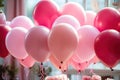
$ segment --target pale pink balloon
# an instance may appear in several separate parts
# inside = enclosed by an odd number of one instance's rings
[[[85,25],[81,27],[81,29],[80,27],[78,31],[79,39],[79,43],[75,52],[76,55],[78,55],[81,63],[84,62],[91,60],[95,55],[94,46],[94,41],[96,37],[97,37],[100,32],[94,27],[89,25]]]
[[[29,68],[33,66],[35,62],[35,61],[29,54],[25,59],[21,59],[17,60],[21,63],[20,64],[27,68]]]
[[[26,50],[28,53],[30,55],[36,60],[40,62],[42,62],[46,60],[49,56],[50,53],[49,52],[48,43],[47,42],[49,33],[49,29],[45,27],[41,26],[36,26],[38,27],[34,27],[30,29],[26,36],[25,41],[25,46]]]
[[[50,62],[58,69],[62,71],[67,70],[68,66],[68,62],[64,62],[62,65],[57,58],[53,55],[51,54],[49,58]]]
[[[3,24],[5,25],[6,23],[6,17],[4,13],[0,11],[0,25]]]
[[[5,40],[6,46],[11,55],[15,57],[15,58],[22,59],[26,58],[28,55],[25,49],[24,43],[26,32],[27,34],[27,30],[25,28],[21,27],[18,27],[14,28],[10,31],[9,32],[6,37],[6,42]]]
[[[75,17],[79,22],[81,25],[84,25],[86,21],[86,14],[83,7],[79,4],[74,2],[69,2],[65,4],[62,9],[62,14],[65,15],[71,15]]]
[[[79,27],[80,29],[80,24],[78,20],[73,16],[69,15],[63,15],[59,17],[54,21],[53,26],[53,28],[56,24],[63,23],[67,23],[71,25],[77,30]]]
[[[94,20],[96,16],[96,13],[92,11],[86,11],[86,18],[87,16],[86,21],[86,25],[92,25],[93,27],[94,23]]]
[[[50,51],[59,61],[59,62],[63,62],[68,60],[72,55],[76,48],[78,44],[79,38],[76,30],[70,25],[66,23],[58,23],[60,24],[56,24],[56,26],[52,28],[52,29],[49,35],[48,40],[48,44]]]
[[[10,27],[12,28],[17,27],[21,26],[19,27],[25,27],[23,28],[29,29],[33,27],[34,25],[31,19],[26,16],[18,16],[14,18],[11,22]]]

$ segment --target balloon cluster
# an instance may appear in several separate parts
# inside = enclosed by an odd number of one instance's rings
[[[91,63],[95,63],[99,61],[99,60],[104,64],[109,67],[114,67],[118,62],[120,58],[120,32],[119,34],[120,28],[120,13],[115,9],[109,7],[101,10],[96,14],[95,12],[91,11],[85,11],[81,5],[77,3],[71,2],[66,3],[60,11],[59,7],[53,1],[49,0],[41,0],[35,7],[33,11],[33,16],[34,24],[28,17],[24,16],[18,16],[14,18],[11,22],[6,22],[6,20],[2,20],[1,16],[0,14],[0,19],[4,22],[3,24],[5,25],[0,25],[0,57],[6,57],[9,53],[17,59],[23,66],[27,67],[31,67],[34,63],[36,61],[41,62],[41,63],[49,59],[54,66],[64,71],[67,70],[67,66],[70,64],[77,70],[83,70],[88,67]]]

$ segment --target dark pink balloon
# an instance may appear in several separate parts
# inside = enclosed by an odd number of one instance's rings
[[[97,13],[97,14],[94,21],[94,26],[96,27],[101,31],[108,29],[114,29],[120,31],[120,22],[119,24],[120,20],[120,15],[119,11],[113,8],[105,8],[103,9]]]
[[[100,60],[101,61],[107,66],[109,67],[113,67],[116,66],[120,58],[120,33],[118,31],[114,30],[110,29],[112,30],[106,30],[100,33],[95,40],[95,44],[94,45],[95,51],[97,56]]]
[[[5,39],[7,35],[7,34],[10,30],[10,27],[8,26],[0,26],[0,57],[1,57],[5,58],[8,54],[9,52],[6,47],[5,43]]]
[[[63,7],[61,11],[62,13],[62,15],[71,15],[75,17],[77,19],[81,25],[84,25],[86,21],[86,14],[83,7],[78,3],[73,2],[70,2],[66,3]]]
[[[52,24],[56,18],[60,15],[58,7],[53,1],[49,0],[43,0],[41,1],[36,5],[34,10],[33,13],[33,18],[36,25],[42,25],[48,27],[50,29],[52,26]]]

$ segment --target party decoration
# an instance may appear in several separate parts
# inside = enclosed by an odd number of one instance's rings
[[[10,24],[11,29],[12,28],[16,27],[20,26],[18,27],[23,27],[27,29],[29,29],[33,27],[34,25],[31,19],[26,16],[21,16],[23,15],[19,16],[18,16],[14,18],[13,19]]]
[[[92,25],[93,27],[94,23],[94,20],[96,16],[96,13],[92,11],[86,11],[86,23],[84,24],[88,25]]]
[[[63,63],[63,62],[68,60],[72,55],[76,48],[78,44],[79,38],[76,30],[70,25],[66,23],[58,23],[60,24],[56,24],[55,27],[53,27],[49,35],[48,40],[48,44],[50,51],[59,61],[59,62]]]
[[[9,32],[6,37],[5,44],[6,42],[6,46],[10,54],[16,58],[21,59],[23,59],[27,57],[28,55],[25,49],[24,43],[26,32],[27,34],[27,30],[25,28],[21,27],[16,27],[14,28],[10,31]]]
[[[27,34],[25,40],[25,46],[26,50],[28,53],[30,55],[36,60],[40,62],[42,62],[46,60],[49,56],[50,53],[49,52],[48,43],[47,42],[49,33],[49,29],[43,26],[38,26],[31,28]]]
[[[5,58],[9,53],[6,47],[5,43],[5,39],[7,35],[7,33],[12,29],[8,26],[1,26],[0,24],[0,57]]]
[[[4,25],[6,24],[6,17],[4,13],[0,10],[0,26],[1,24]]]
[[[21,63],[20,64],[27,68],[29,68],[33,66],[35,62],[35,61],[29,54],[25,59],[21,59],[17,60]]]
[[[119,21],[120,23],[120,15],[119,11],[113,8],[108,7],[106,8],[105,8],[99,11],[96,16],[94,22],[94,26],[98,29],[100,30],[98,31],[102,31],[108,29],[114,29],[120,31],[120,26]]]
[[[62,23],[67,23],[71,25],[77,30],[79,27],[80,29],[80,24],[78,20],[73,16],[69,15],[61,15],[61,16],[57,18],[54,22],[53,27],[57,24]]]
[[[62,15],[71,15],[75,17],[79,22],[81,25],[84,25],[86,20],[86,14],[83,7],[79,4],[74,2],[69,2],[65,4],[62,9]]]
[[[89,25],[85,25],[81,27],[81,29],[80,27],[78,31],[79,37],[79,43],[75,52],[75,54],[79,56],[80,60],[81,63],[87,61],[88,61],[94,57],[95,56],[94,45],[94,41],[96,37],[97,37],[100,32],[94,27]]]
[[[60,15],[59,9],[57,5],[58,4],[56,4],[51,0],[43,0],[39,2],[38,3],[35,7],[35,8],[33,12],[33,18],[36,25],[42,25],[48,27],[50,30],[51,28],[53,23],[56,18]]]
[[[114,30],[110,29],[112,30],[106,30],[100,33],[95,40],[95,42],[94,46],[97,57],[101,60],[100,61],[104,62],[102,63],[104,64],[108,67],[112,67],[111,68],[117,65],[118,62],[120,58],[120,53],[119,55],[120,51],[120,33],[118,31]]]

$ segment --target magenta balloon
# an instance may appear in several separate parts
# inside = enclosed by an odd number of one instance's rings
[[[25,59],[21,59],[17,60],[21,63],[20,64],[27,68],[29,68],[33,66],[35,62],[35,61],[29,54]]]
[[[86,25],[92,25],[93,27],[94,23],[94,20],[96,16],[96,13],[92,11],[86,11],[86,18],[87,16],[86,21]]]
[[[8,33],[11,29],[9,26],[4,26],[6,25],[2,26],[0,24],[0,57],[5,58],[9,53],[9,52],[6,47],[5,42],[6,37]]]
[[[98,12],[95,18],[94,22],[94,26],[100,30],[98,31],[102,31],[108,29],[114,29],[120,31],[120,23],[119,25],[120,19],[120,15],[119,11],[113,8],[108,7],[106,8],[105,8]]]
[[[24,43],[26,32],[27,34],[27,30],[25,28],[21,27],[18,27],[14,28],[10,31],[9,32],[6,37],[6,42],[5,40],[6,46],[11,55],[15,57],[15,58],[22,59],[26,58],[28,55],[25,49]]]
[[[78,55],[81,61],[80,60],[81,63],[84,62],[88,61],[94,57],[95,56],[94,45],[94,41],[96,37],[97,37],[100,32],[94,27],[89,25],[85,25],[81,27],[81,29],[80,27],[78,31],[79,37],[79,42],[77,48],[75,52],[76,55]]]
[[[108,67],[112,67],[116,66],[120,58],[120,53],[119,55],[120,51],[120,33],[118,31],[114,30],[110,29],[112,30],[106,30],[100,33],[95,40],[95,44],[94,45],[95,51],[97,56],[100,60],[101,61]]]
[[[26,16],[18,16],[16,17],[11,21],[10,26],[11,28],[18,27],[23,27],[27,29],[29,29],[33,27],[34,25],[31,19]]]
[[[70,25],[66,23],[60,23],[58,24],[54,27],[52,29],[49,36],[48,41],[48,45],[51,53],[61,62],[61,61],[64,62],[62,61],[67,61],[72,55],[76,48],[78,44],[79,39],[78,41],[78,35],[76,30]]]
[[[62,15],[56,19],[53,24],[53,28],[56,24],[63,23],[67,23],[71,25],[77,30],[79,27],[80,29],[80,24],[78,20],[73,16],[69,15]]]
[[[84,25],[86,20],[86,14],[83,7],[79,4],[74,2],[69,2],[65,4],[62,9],[62,14],[65,15],[71,15],[75,17],[79,22],[81,25]]]
[[[38,27],[34,27],[30,29],[26,36],[25,41],[25,46],[26,50],[28,53],[30,55],[36,60],[40,62],[42,62],[46,60],[49,56],[49,52],[47,40],[48,40],[49,30],[48,28],[41,26],[36,26]]]
[[[59,10],[57,4],[56,4],[51,0],[43,0],[39,2],[38,3],[35,7],[34,11],[33,12],[33,18],[36,25],[42,25],[48,27],[50,30],[52,26],[52,24],[56,18],[60,15]]]

